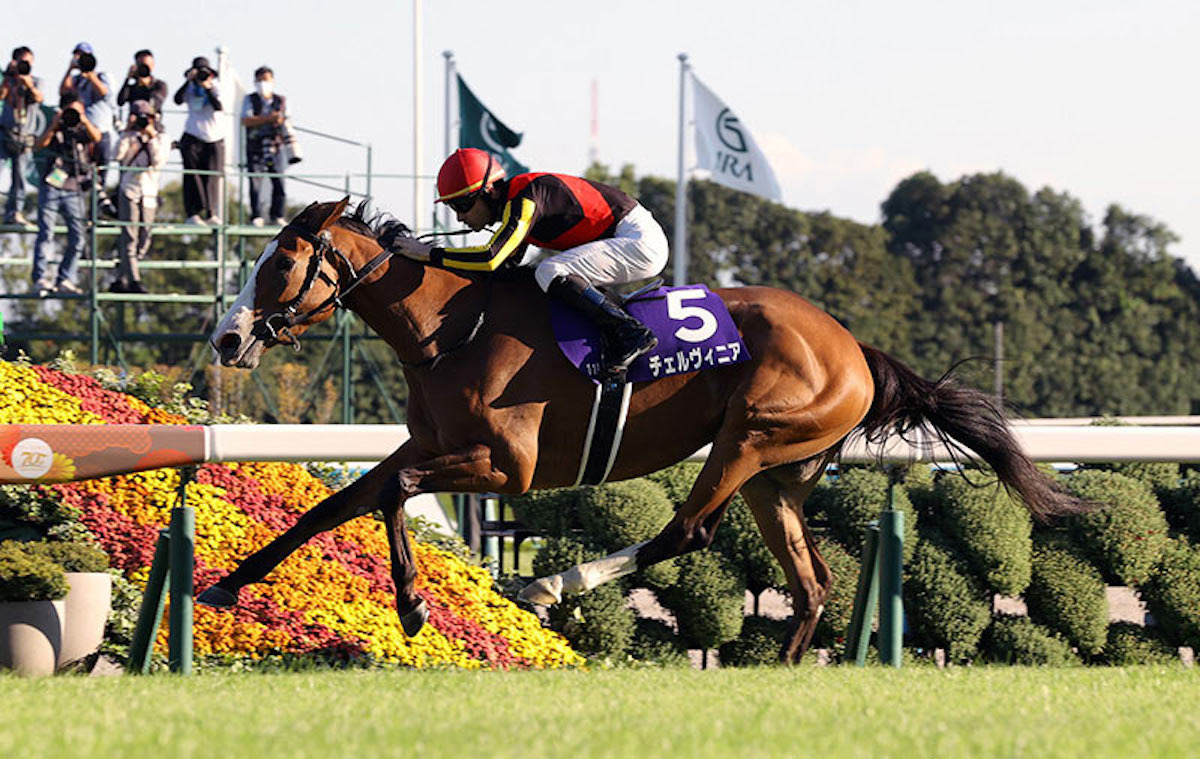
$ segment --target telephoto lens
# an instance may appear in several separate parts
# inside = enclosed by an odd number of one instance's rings
[[[80,53],[78,57],[78,65],[81,72],[90,72],[96,69],[96,60],[95,56],[89,53]]]
[[[139,115],[134,118],[134,127],[138,130],[144,130],[148,126],[149,122],[149,118],[143,115]]]
[[[31,64],[26,60],[17,60],[15,68],[17,74],[22,76],[30,74],[31,70]]]
[[[80,122],[80,115],[78,111],[72,108],[64,109],[61,119],[62,124],[68,127],[76,127]]]
[[[142,63],[137,65],[136,69],[136,73],[137,77],[142,78],[149,77],[151,73],[151,68],[146,64]]]

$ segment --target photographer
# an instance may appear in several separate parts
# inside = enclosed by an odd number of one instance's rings
[[[216,118],[216,112],[222,110],[218,77],[205,57],[196,57],[185,74],[185,81],[174,95],[174,103],[181,105],[186,103],[188,115],[179,145],[185,170],[220,171],[224,164],[224,146],[222,134]],[[185,174],[183,179],[184,203],[187,223],[201,225],[210,224],[219,225],[220,175]]]
[[[99,177],[100,211],[111,217],[116,217],[116,208],[105,192],[108,173],[107,165],[112,158],[115,150],[115,107],[107,73],[97,70],[97,62],[92,46],[86,42],[81,42],[75,47],[67,70],[60,85],[60,97],[72,92],[78,96],[84,107],[89,121],[100,130],[102,136],[97,144],[95,157],[100,169]]]
[[[130,116],[119,142],[116,158],[122,169],[118,193],[119,219],[131,225],[123,227],[117,246],[119,262],[116,278],[109,288],[111,292],[126,293],[147,293],[139,277],[138,262],[149,250],[152,232],[150,225],[154,222],[158,201],[159,171],[166,162],[166,151],[162,146],[154,118],[155,112],[151,104],[143,100],[135,100],[130,105]]]
[[[283,96],[274,92],[274,72],[266,65],[255,70],[255,92],[246,96],[243,103],[241,123],[246,129],[246,145],[247,163],[251,172],[263,172],[282,173],[286,167],[280,157],[283,140],[282,126],[286,117],[286,100]],[[252,221],[253,226],[264,226],[265,189],[268,177],[249,178]],[[275,225],[285,224],[284,214],[286,199],[282,176],[269,177],[272,188],[270,207],[270,217]]]
[[[168,88],[166,82],[153,76],[155,64],[154,56],[150,50],[144,49],[134,53],[134,64],[130,66],[124,83],[117,97],[118,106],[137,101],[145,101],[152,107],[157,131],[162,133],[162,111],[168,92]]]
[[[92,147],[101,139],[102,133],[90,120],[78,95],[71,92],[62,97],[59,110],[35,144],[36,149],[49,149],[51,159],[44,165],[38,196],[38,232],[34,246],[32,280],[38,297],[46,297],[53,293],[78,294],[82,291],[73,281],[78,257],[84,246],[84,206],[83,193],[91,187],[93,164],[91,158]],[[43,282],[46,266],[45,247],[51,236],[55,213],[61,214],[68,229],[68,242],[53,285]]]
[[[36,137],[33,126],[36,116],[36,105],[42,102],[43,96],[40,90],[40,80],[31,74],[34,56],[30,48],[22,46],[13,50],[12,59],[6,68],[0,86],[0,99],[3,103],[3,111],[0,115],[0,167],[6,161],[11,162],[11,183],[4,211],[4,223],[28,225],[28,221],[21,213],[26,191],[25,182],[32,145]]]

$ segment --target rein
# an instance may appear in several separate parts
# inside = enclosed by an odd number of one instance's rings
[[[385,248],[357,271],[347,255],[332,244],[328,232],[314,234],[298,226],[289,225],[298,236],[310,243],[313,248],[305,278],[298,293],[279,310],[265,317],[252,328],[252,333],[259,337],[290,345],[296,353],[301,349],[299,338],[290,329],[329,308],[342,308],[346,297],[368,277],[393,256],[394,252]],[[485,302],[469,332],[450,347],[424,359],[414,362],[399,361],[404,368],[411,369],[429,368],[433,371],[446,356],[470,344],[477,336],[483,326],[493,291],[492,281],[487,279]],[[334,288],[333,292],[317,306],[301,313],[298,307],[308,294],[318,277]],[[321,269],[321,264],[329,256],[337,270],[339,258],[350,273],[350,282],[343,288],[340,280],[331,280]],[[455,231],[429,234],[450,235]]]
[[[326,232],[315,235],[299,226],[289,225],[297,235],[308,242],[314,249],[304,281],[297,295],[287,302],[282,309],[267,316],[251,331],[278,343],[289,344],[295,352],[300,352],[300,341],[291,331],[291,327],[303,322],[330,307],[339,308],[344,306],[344,299],[368,277],[394,255],[391,251],[384,249],[358,271],[344,253],[330,242],[330,235]],[[297,312],[300,305],[319,276],[335,290],[317,306],[302,313]],[[351,282],[343,289],[341,280],[331,280],[321,270],[321,265],[327,256],[340,258],[350,272]],[[278,328],[272,323],[277,320],[283,325]],[[332,259],[336,270],[338,259]]]

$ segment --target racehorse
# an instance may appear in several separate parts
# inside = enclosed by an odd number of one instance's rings
[[[459,273],[390,255],[378,238],[408,231],[397,221],[367,217],[364,203],[347,215],[348,199],[309,205],[266,245],[247,284],[211,338],[223,365],[254,368],[265,350],[277,344],[297,345],[302,332],[344,307],[353,311],[387,342],[402,363],[408,387],[408,441],[353,484],[329,497],[197,598],[212,606],[232,606],[240,588],[258,581],[309,538],[355,517],[382,509],[388,528],[398,613],[406,633],[414,635],[427,619],[402,508],[407,498],[430,492],[494,492],[512,495],[576,482],[595,385],[564,358],[552,334],[547,301],[531,280]],[[741,363],[635,384],[626,422],[609,480],[629,479],[667,467],[711,442],[711,451],[686,499],[656,538],[530,585],[522,596],[545,604],[709,544],[732,497],[741,491],[767,544],[785,572],[794,605],[780,659],[796,663],[807,649],[833,579],[804,519],[803,504],[847,437],[856,431],[877,442],[926,424],[946,443],[964,447],[988,464],[1038,519],[1084,511],[1089,505],[1063,492],[1022,453],[994,399],[945,377],[930,382],[879,350],[861,344],[833,318],[796,294],[761,286],[718,289],[752,358]]]

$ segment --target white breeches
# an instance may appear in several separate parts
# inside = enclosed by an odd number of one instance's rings
[[[664,269],[668,256],[668,244],[663,230],[647,209],[639,204],[617,223],[613,238],[599,240],[572,248],[545,259],[536,266],[535,277],[544,292],[555,278],[573,273],[581,276],[591,284],[603,286],[627,283],[656,276]]]

